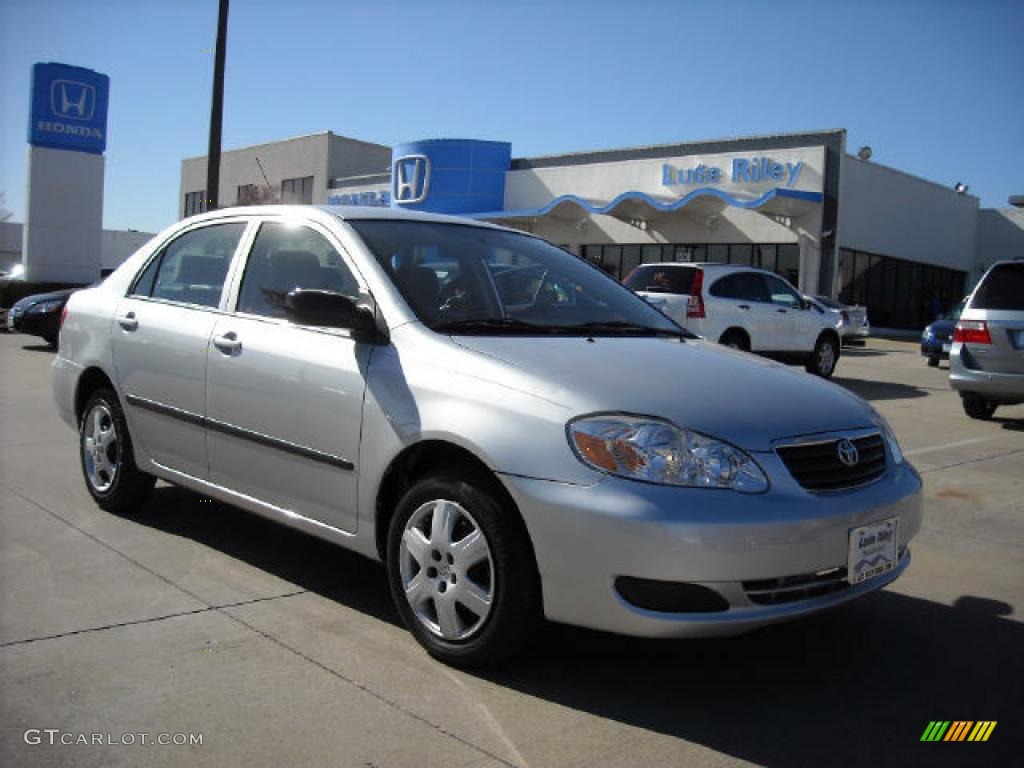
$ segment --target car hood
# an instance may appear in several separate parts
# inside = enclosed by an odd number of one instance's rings
[[[621,412],[666,418],[678,425],[720,438],[750,451],[769,451],[773,440],[807,434],[870,427],[875,423],[872,408],[858,397],[839,386],[800,371],[752,355],[698,340],[681,341],[665,337],[596,337],[592,339],[571,337],[480,337],[464,336],[453,339],[457,344],[519,369],[533,394],[563,405],[578,415],[597,412]]]

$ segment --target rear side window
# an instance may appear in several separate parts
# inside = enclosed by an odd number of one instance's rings
[[[1024,263],[999,265],[991,269],[976,290],[971,300],[970,309],[1001,310],[1024,310]]]
[[[761,276],[755,273],[739,272],[725,276],[714,283],[709,291],[710,295],[721,298],[750,301],[767,302],[771,300]]]
[[[637,268],[625,279],[624,284],[633,291],[643,292],[681,294],[690,295],[694,279],[698,270],[692,267],[669,267],[657,265],[645,265]]]
[[[219,303],[225,277],[233,255],[245,228],[244,222],[213,225],[189,231],[169,243],[141,274],[131,294],[215,308]]]

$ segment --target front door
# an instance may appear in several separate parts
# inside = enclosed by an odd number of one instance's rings
[[[112,338],[114,362],[132,436],[154,461],[168,468],[199,478],[206,478],[208,470],[205,429],[207,345],[219,316],[222,291],[231,260],[246,228],[245,221],[231,221],[192,228],[175,238],[156,254],[117,309]]]
[[[234,313],[222,317],[215,326],[209,351],[207,423],[211,481],[269,504],[346,531],[356,530],[358,454],[366,370],[372,346],[355,342],[347,331],[297,325],[285,318],[283,299],[294,288],[329,289],[357,298],[362,288],[341,253],[323,230],[270,220],[261,223],[241,278]]]

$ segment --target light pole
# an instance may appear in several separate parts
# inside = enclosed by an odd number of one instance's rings
[[[219,0],[219,7],[211,111],[208,154],[207,159],[206,210],[218,209],[218,198],[220,166],[225,57],[229,0]]]

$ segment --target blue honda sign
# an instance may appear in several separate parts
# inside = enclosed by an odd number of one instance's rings
[[[27,141],[35,146],[102,154],[106,146],[106,131],[109,90],[109,77],[89,69],[57,63],[38,63],[33,66],[30,119]]]

